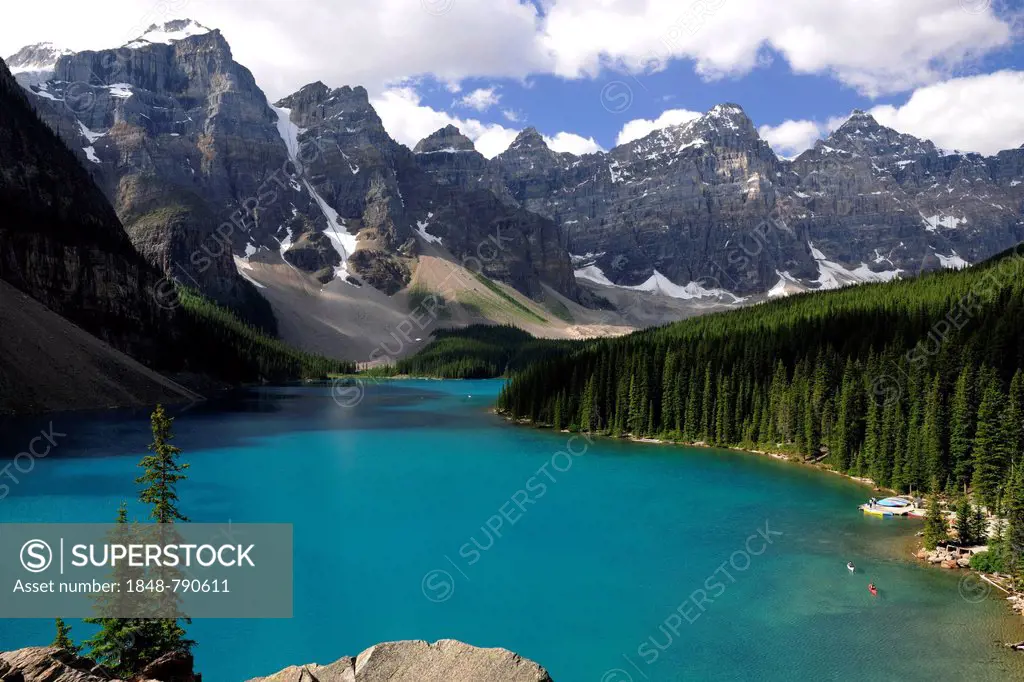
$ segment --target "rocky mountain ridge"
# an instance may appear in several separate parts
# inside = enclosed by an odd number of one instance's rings
[[[690,300],[711,299],[726,302],[873,281],[976,262],[1024,239],[1024,149],[1007,150],[994,157],[944,152],[929,142],[881,126],[868,113],[854,112],[846,123],[793,161],[778,158],[739,105],[727,102],[684,124],[667,127],[605,152],[580,156],[552,151],[535,128],[524,129],[506,151],[489,160],[453,125],[440,129],[410,149],[391,139],[363,89],[312,83],[271,106],[246,68],[236,63],[221,33],[183,19],[156,27],[117,50],[66,54],[49,45],[25,48],[14,59],[41,115],[80,155],[112,200],[138,249],[170,276],[194,283],[218,300],[240,309],[259,308],[259,297],[236,270],[247,261],[282,262],[320,281],[370,285],[390,295],[410,285],[424,244],[443,247],[456,261],[478,263],[480,272],[540,301],[546,285],[573,300],[590,301],[578,285],[610,296],[610,287]]]
[[[792,162],[777,158],[738,104],[720,104],[693,121],[665,128],[606,152],[579,156],[552,152],[536,130],[528,129],[488,165],[517,201],[531,210],[550,217],[561,226],[580,277],[599,284],[652,289],[664,281],[719,297],[718,289],[744,294],[776,291],[791,283],[800,288],[828,288],[864,281],[878,281],[940,267],[955,267],[984,259],[1024,239],[1022,166],[1024,151],[1014,148],[989,159],[977,154],[949,153],[936,149],[932,143],[879,125],[870,115],[856,110],[845,124]]]
[[[450,234],[446,246],[457,260],[481,260],[483,274],[506,282],[530,296],[540,297],[543,282],[573,299],[576,294],[571,265],[553,224],[490,196],[440,184],[416,164],[416,155],[389,137],[362,87],[332,90],[316,82],[271,106],[247,69],[236,62],[223,35],[187,19],[151,27],[144,35],[116,49],[70,53],[39,45],[15,54],[22,81],[42,117],[75,150],[111,200],[137,248],[169,277],[192,286],[262,324],[269,316],[262,299],[236,268],[237,260],[275,258],[326,283],[337,278],[357,287],[366,283],[392,294],[407,285],[416,262],[418,223],[430,223]],[[485,260],[476,253],[496,239],[502,247]]]

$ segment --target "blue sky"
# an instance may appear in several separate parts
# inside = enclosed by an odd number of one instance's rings
[[[75,50],[120,46],[141,34],[148,25],[187,16],[224,33],[238,61],[250,68],[272,101],[318,79],[332,86],[365,85],[391,136],[409,145],[445,124],[457,124],[488,157],[502,150],[525,125],[535,126],[558,151],[582,152],[613,147],[617,141],[675,122],[727,100],[740,104],[779,153],[790,156],[809,146],[856,107],[870,111],[884,124],[934,141],[940,146],[989,153],[1024,143],[1024,0],[374,0],[299,0],[285,5],[278,0],[106,0],[103,13],[77,0],[52,0],[8,7],[0,31],[0,55],[10,55],[24,45],[47,40]],[[468,95],[476,107],[458,103]],[[648,68],[655,56],[662,68]]]

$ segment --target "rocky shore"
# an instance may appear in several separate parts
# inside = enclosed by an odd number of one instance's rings
[[[327,665],[310,664],[290,667],[270,676],[253,679],[248,682],[420,682],[429,681],[460,682],[553,682],[541,666],[510,651],[498,648],[479,648],[454,640],[441,640],[432,644],[422,641],[404,641],[378,644],[353,657],[345,657]],[[201,682],[201,676],[193,671],[193,658],[186,655],[168,655],[155,661],[130,680],[120,680],[93,661],[54,647],[41,647],[0,653],[0,679],[4,682]]]
[[[932,565],[937,565],[943,568],[954,569],[960,568],[965,569],[970,568],[971,548],[960,548],[950,545],[936,547],[935,551],[922,548],[916,552],[915,557]]]

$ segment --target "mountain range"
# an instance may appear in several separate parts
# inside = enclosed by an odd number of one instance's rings
[[[605,334],[800,291],[832,288],[978,262],[1024,239],[1024,147],[990,156],[939,150],[932,143],[885,127],[859,110],[829,136],[793,160],[779,159],[738,104],[720,104],[693,121],[659,130],[606,152],[580,156],[552,151],[533,127],[522,131],[507,150],[490,160],[475,150],[472,140],[448,125],[409,149],[389,136],[364,88],[313,83],[276,102],[269,102],[250,71],[235,61],[224,35],[187,19],[165,23],[121,47],[74,53],[45,44],[26,47],[6,61],[39,115],[70,147],[112,205],[137,251],[167,278],[193,286],[254,324],[306,348],[337,356],[367,353],[394,336],[424,291],[445,298],[447,319],[459,324],[482,320],[511,322],[553,337]],[[407,353],[419,341],[404,332]]]

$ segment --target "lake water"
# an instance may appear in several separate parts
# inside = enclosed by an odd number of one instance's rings
[[[332,661],[383,640],[456,638],[480,646],[504,646],[545,665],[557,682],[623,682],[695,680],[793,680],[1024,679],[1024,658],[997,646],[1002,641],[1024,639],[1024,629],[1001,602],[959,582],[959,576],[905,561],[904,540],[921,522],[864,518],[856,507],[870,492],[840,477],[748,454],[577,438],[508,424],[488,411],[501,383],[412,381],[367,386],[364,399],[355,407],[339,408],[327,387],[261,389],[177,412],[176,433],[192,469],[180,489],[182,510],[195,522],[282,522],[295,524],[294,618],[289,620],[205,620],[192,623],[198,668],[210,682],[242,680],[300,663]],[[48,421],[68,436],[0,501],[0,522],[111,522],[119,500],[135,496],[136,464],[149,440],[147,410],[21,418],[0,423],[2,457],[12,457]],[[0,620],[0,649],[44,644],[52,638],[52,620]],[[876,599],[865,589],[870,580],[881,588]],[[88,627],[76,621],[73,634],[81,638]],[[859,573],[848,575],[846,561],[854,560]]]

